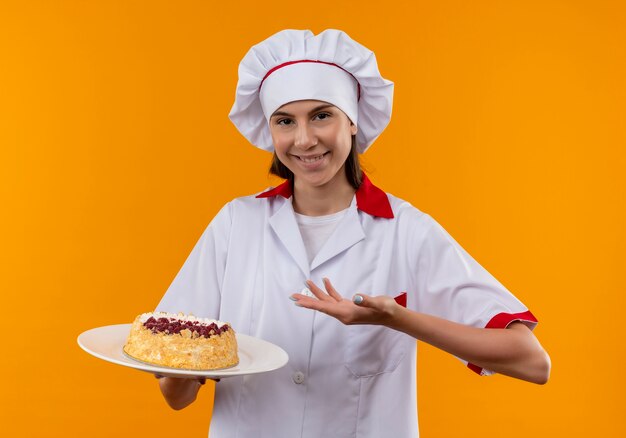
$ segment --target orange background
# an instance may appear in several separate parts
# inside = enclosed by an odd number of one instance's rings
[[[420,343],[418,381],[420,425],[423,437],[549,437],[626,436],[623,314],[625,285],[626,7],[622,1],[451,1],[324,2],[4,1],[0,4],[0,272],[4,320],[2,324],[0,421],[4,436],[41,437],[163,436],[183,432],[185,437],[206,437],[212,402],[212,386],[208,384],[195,404],[180,413],[167,409],[152,376],[104,362],[85,354],[76,344],[76,335],[92,327],[127,322],[156,305],[207,223],[226,201],[267,187],[269,155],[248,145],[226,118],[233,101],[238,62],[250,46],[282,28],[340,28],[376,52],[382,73],[397,84],[392,124],[363,158],[373,182],[431,214],[482,264],[531,308],[541,322],[536,333],[554,361],[550,383],[540,387],[500,376],[479,378],[451,357]]]

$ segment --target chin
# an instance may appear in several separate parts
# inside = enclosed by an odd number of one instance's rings
[[[311,178],[301,177],[300,180],[301,181],[307,185],[315,187],[319,187],[324,185],[330,181],[330,179],[326,178]],[[296,178],[297,180],[297,175]]]
[[[329,174],[325,173],[318,176],[308,177],[302,177],[301,180],[307,184],[316,187],[321,187],[334,181],[338,175],[339,170],[333,174]]]

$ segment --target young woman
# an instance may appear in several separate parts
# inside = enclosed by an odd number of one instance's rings
[[[283,184],[255,196],[239,198],[226,205],[211,222],[156,310],[190,313],[231,322],[236,331],[271,341],[286,350],[291,360],[284,368],[270,373],[225,379],[218,383],[210,432],[214,437],[382,437],[413,437],[418,436],[415,375],[417,338],[455,355],[480,375],[497,372],[541,384],[548,380],[550,360],[531,331],[537,321],[528,309],[466,253],[430,216],[374,186],[360,168],[358,154],[364,152],[385,128],[391,115],[393,84],[380,76],[374,54],[339,31],[329,30],[315,36],[310,31],[282,31],[252,48],[240,63],[236,102],[230,116],[237,127],[254,145],[274,152],[272,172],[287,179]],[[159,385],[170,406],[179,410],[194,401],[202,381],[162,378]]]

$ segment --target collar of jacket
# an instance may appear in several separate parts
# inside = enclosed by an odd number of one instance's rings
[[[355,194],[356,198],[357,208],[362,211],[372,216],[390,219],[394,217],[389,200],[385,192],[371,183],[365,173],[362,173],[362,182]],[[256,196],[258,198],[268,198],[277,196],[281,196],[287,199],[291,197],[293,193],[289,180],[274,188],[268,190]]]

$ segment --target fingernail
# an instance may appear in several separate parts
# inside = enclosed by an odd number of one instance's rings
[[[353,302],[356,304],[361,304],[363,302],[364,298],[360,295],[355,295],[353,299]]]
[[[304,284],[307,289],[309,288],[308,280],[304,281]]]
[[[294,296],[289,296],[289,299],[293,301],[297,301],[297,297],[296,299]]]

